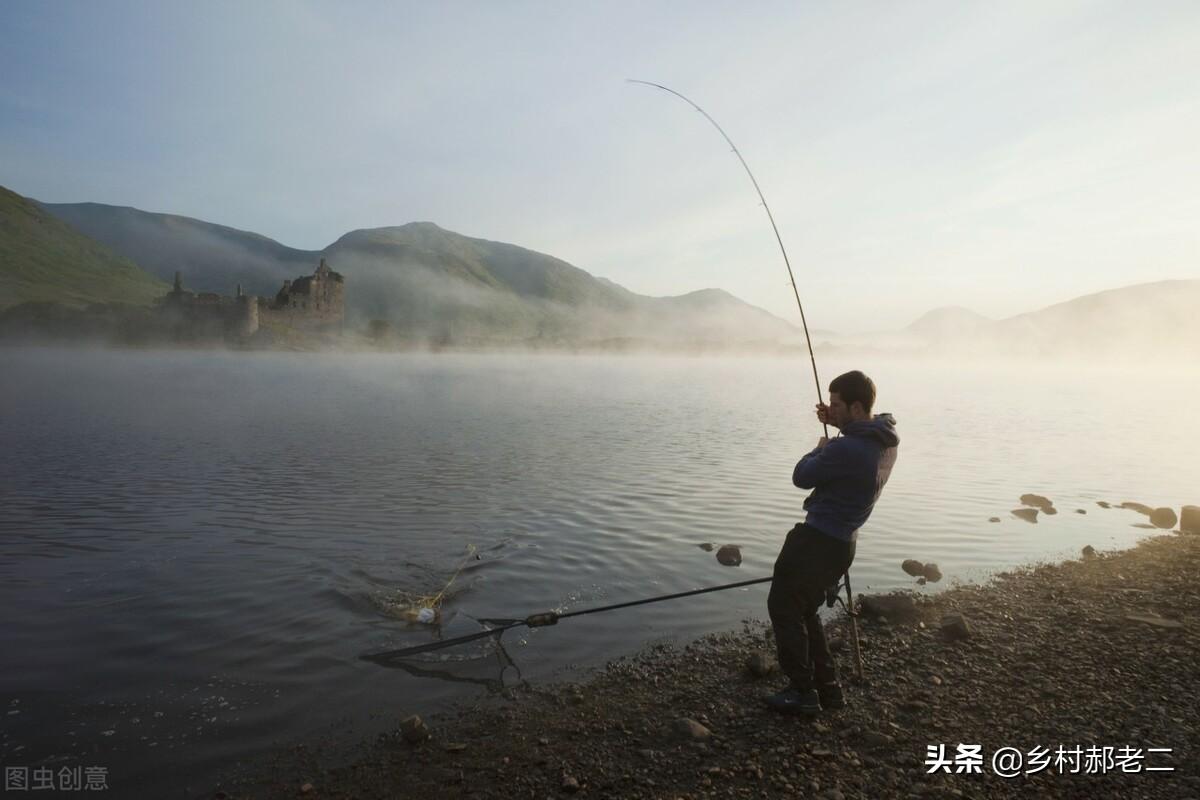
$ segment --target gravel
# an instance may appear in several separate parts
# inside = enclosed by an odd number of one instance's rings
[[[360,745],[351,764],[321,765],[321,754],[297,747],[279,754],[271,768],[223,795],[228,797],[431,798],[747,798],[815,796],[829,798],[1200,798],[1200,680],[1200,536],[1170,534],[1151,537],[1131,550],[1005,572],[983,585],[962,585],[914,600],[916,614],[902,621],[860,618],[865,680],[854,681],[850,647],[840,654],[848,707],[810,720],[776,714],[761,699],[782,684],[779,675],[758,676],[746,664],[762,649],[767,628],[758,621],[681,646],[656,645],[635,656],[615,661],[586,682],[524,688],[505,701],[427,719],[428,738],[409,743],[400,731]],[[994,774],[991,756],[1000,748],[1049,753],[1048,767],[1010,779]],[[950,640],[940,630],[947,616],[969,620],[970,638]],[[1121,748],[1142,748],[1142,758],[1125,760],[1139,774],[1108,766]],[[926,756],[943,744],[950,771],[930,771]],[[955,758],[960,745],[979,745],[980,772],[970,771],[971,758]],[[846,619],[830,622],[829,636],[847,639]],[[1079,774],[1070,774],[1075,746],[1081,747]],[[1066,761],[1059,769],[1054,756],[1061,745]],[[1090,773],[1085,755],[1096,746]],[[1144,771],[1146,767],[1174,767],[1173,771]]]

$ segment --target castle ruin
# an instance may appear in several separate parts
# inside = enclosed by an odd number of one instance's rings
[[[271,299],[244,294],[239,283],[234,298],[209,292],[195,293],[183,288],[181,272],[175,272],[174,288],[160,300],[160,310],[178,334],[187,338],[249,337],[265,326],[279,326],[311,332],[340,332],[344,321],[344,277],[330,268],[323,257],[313,275],[285,281],[277,294]]]

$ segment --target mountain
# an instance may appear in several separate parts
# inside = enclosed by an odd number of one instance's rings
[[[791,325],[720,290],[709,289],[677,297],[656,298],[638,295],[608,280],[598,278],[562,260],[510,244],[463,236],[426,221],[394,227],[352,231],[324,250],[323,255],[347,276],[348,315],[389,320],[405,335],[567,342],[638,339],[665,343],[697,345],[755,341],[792,341],[798,333]]]
[[[994,321],[968,309],[957,306],[937,308],[928,312],[907,327],[906,331],[931,339],[944,339],[966,335],[976,335]]]
[[[957,307],[932,310],[909,326],[904,333],[915,337],[921,348],[943,354],[968,355],[999,355],[1021,357],[1153,359],[1200,355],[1200,280],[1173,280],[1134,285],[1095,293],[997,321]]]
[[[169,286],[99,243],[81,234],[31,200],[0,187],[0,310],[29,301],[54,302],[70,307],[81,307],[89,304],[118,302],[134,305],[148,305],[167,291]]]
[[[463,342],[573,344],[604,341],[696,346],[757,342],[794,343],[800,333],[792,325],[721,290],[709,289],[678,297],[655,298],[639,295],[554,257],[509,244],[464,236],[427,222],[351,231],[321,251],[296,250],[260,235],[189,218],[92,203],[43,205],[81,232],[131,259],[165,281],[181,270],[185,285],[192,290],[232,294],[239,283],[248,294],[275,295],[283,281],[311,273],[322,256],[346,278],[347,325],[359,330],[372,320],[387,320],[393,331],[405,338]]]
[[[1136,285],[1100,292],[999,321],[987,332],[990,343],[1002,352],[1062,356],[1086,356],[1105,355],[1139,359],[1183,355],[1200,356],[1200,280],[1171,280]]]
[[[272,295],[278,291],[283,281],[312,271],[319,257],[318,253],[290,248],[261,235],[182,216],[147,212],[133,208],[91,203],[40,205],[81,233],[131,260],[163,281],[173,281],[175,270],[182,272],[185,284],[195,290],[231,295],[239,282],[249,294]]]

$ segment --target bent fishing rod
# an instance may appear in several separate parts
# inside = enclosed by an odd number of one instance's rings
[[[670,93],[687,103],[706,118],[721,135],[731,148],[749,177],[767,215],[787,269],[790,282],[800,314],[809,354],[819,403],[823,402],[821,384],[818,376],[814,353],[803,307],[800,298],[793,270],[778,228],[764,195],[756,179],[741,152],[715,119],[696,103],[682,94],[666,86],[648,81],[627,78],[628,82],[649,86]],[[823,423],[826,438],[828,438],[828,425]]]
[[[565,613],[547,612],[531,615],[523,619],[484,619],[479,622],[495,626],[476,633],[401,649],[361,655],[360,659],[382,663],[396,659],[467,643],[489,637],[498,637],[506,631],[521,626],[532,628],[553,625],[562,619],[625,608],[706,593],[747,586],[772,581],[772,576],[717,586]],[[683,100],[704,116],[717,130],[728,144],[748,175],[767,215],[785,263],[793,293],[799,308],[819,403],[823,401],[811,339],[790,260],[770,208],[756,179],[740,151],[716,120],[697,104],[682,94],[661,84],[629,78],[630,83],[636,83],[663,90]],[[843,583],[836,585],[826,592],[826,605],[832,607],[835,602],[841,602],[840,591],[844,587],[846,591],[846,600],[843,604],[850,619],[852,645],[855,652],[857,676],[862,679],[863,667],[849,574],[845,572]],[[823,423],[825,434],[828,439],[828,425]]]
[[[800,298],[793,270],[778,228],[764,195],[754,175],[741,152],[718,122],[694,101],[677,91],[659,83],[628,78],[629,82],[644,85],[664,91],[681,99],[705,117],[721,135],[737,157],[749,178],[767,215],[786,266],[790,282],[800,314],[809,354],[819,404],[823,403],[821,383],[818,376],[814,353],[803,307]],[[850,618],[852,642],[856,660],[856,672],[859,679],[863,678],[863,668],[856,616],[854,611],[848,571],[843,578],[848,600],[846,610]],[[829,437],[828,424],[822,421],[825,438]]]

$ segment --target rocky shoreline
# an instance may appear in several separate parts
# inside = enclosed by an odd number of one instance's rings
[[[1200,536],[1175,533],[1150,537],[1132,549],[1002,573],[986,584],[957,586],[934,595],[866,599],[860,621],[865,680],[855,681],[844,615],[828,624],[847,688],[848,708],[809,719],[782,716],[765,708],[761,697],[784,683],[777,672],[764,675],[763,654],[773,652],[765,625],[748,621],[741,631],[709,636],[683,647],[658,646],[612,663],[587,682],[512,690],[505,699],[400,728],[365,746],[348,765],[328,766],[320,753],[301,747],[280,755],[268,773],[214,796],[273,798],[541,798],[554,797],[634,798],[889,797],[938,798],[1047,797],[1200,798],[1200,585]],[[992,761],[998,751],[1022,764]]]

